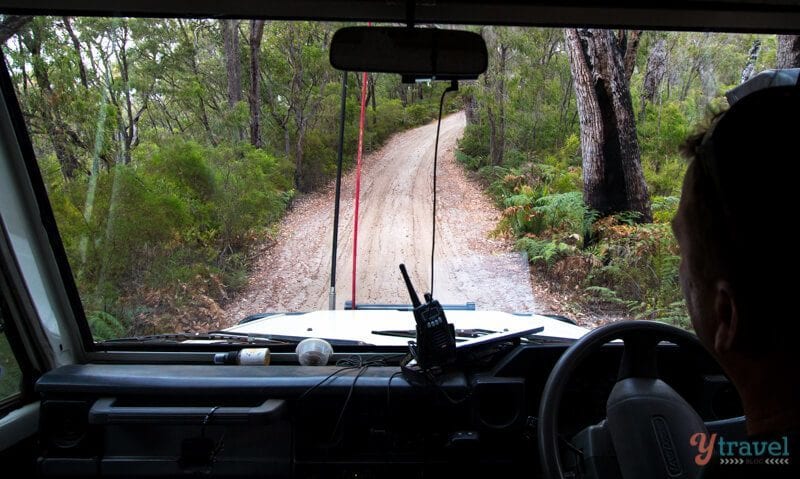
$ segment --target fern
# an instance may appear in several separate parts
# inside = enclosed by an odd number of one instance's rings
[[[559,259],[575,252],[575,248],[562,242],[529,238],[522,238],[516,242],[516,248],[526,252],[530,263],[535,264],[539,263],[550,267]]]
[[[119,320],[118,320],[112,315],[102,311],[94,311],[87,318],[95,340],[100,341],[121,337],[126,335],[126,329]]]
[[[634,226],[639,223],[642,215],[639,211],[624,211],[613,216],[619,223],[628,225],[629,226]]]
[[[612,289],[606,287],[598,286],[590,286],[583,289],[593,297],[602,301],[614,304],[624,305],[628,305],[628,302],[622,299],[618,296],[617,292]]]
[[[533,208],[533,232],[538,234],[548,229],[561,232],[570,233],[585,234],[586,217],[590,215],[590,209],[584,204],[581,192],[571,192],[540,197]]]
[[[535,198],[532,197],[526,194],[517,194],[506,198],[503,204],[507,207],[515,207],[530,206],[535,202]]]

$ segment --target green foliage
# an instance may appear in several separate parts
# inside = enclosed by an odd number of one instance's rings
[[[219,20],[49,17],[36,17],[3,46],[76,282],[96,338],[202,326],[203,321],[219,320],[220,304],[246,285],[253,247],[269,235],[297,191],[308,191],[329,181],[335,174],[339,141],[341,77],[329,64],[327,48],[336,24],[316,22],[270,22],[265,24],[259,55],[259,70],[252,72],[249,57],[250,22],[239,22],[239,43],[233,52],[226,52]],[[392,133],[435,120],[444,83],[404,85],[397,76],[371,74],[364,143],[365,153],[380,147]],[[344,150],[345,167],[350,167],[356,150],[362,77],[348,74]],[[226,54],[239,52],[241,84],[236,96],[229,96]],[[445,113],[459,111],[464,100],[452,93],[445,104]],[[259,78],[259,98],[254,107],[249,100],[254,72]],[[261,131],[257,149],[250,137],[256,110]]]
[[[126,335],[126,329],[120,321],[110,314],[100,311],[96,311],[86,316],[93,335],[95,339],[99,341],[122,337]]]
[[[506,206],[516,209],[514,216],[513,228],[516,233],[523,233],[541,234],[546,232],[566,234],[575,233],[582,236],[585,232],[586,220],[590,212],[583,202],[581,194],[577,192],[564,193],[545,196],[534,200],[525,193],[509,197],[506,201]]]
[[[146,291],[169,291],[184,303],[194,291],[219,299],[223,298],[225,290],[233,291],[245,285],[247,263],[243,254],[260,236],[266,226],[277,221],[295,192],[291,186],[291,164],[248,145],[207,147],[191,141],[176,140],[165,144],[143,146],[136,165],[119,165],[98,175],[91,217],[83,217],[90,181],[56,182],[48,185],[60,229],[86,309],[106,312],[89,314],[95,338],[110,338],[125,331],[140,332],[141,325],[131,316],[130,307],[146,302]],[[210,288],[208,281],[219,283],[223,288]]]
[[[480,159],[471,156],[465,153],[461,150],[456,150],[455,154],[456,160],[469,170],[478,170],[480,167]]]
[[[214,178],[206,154],[202,147],[198,143],[177,141],[157,149],[155,153],[143,167],[159,184],[162,189],[172,191],[179,195],[201,202],[209,200],[214,194]]]
[[[684,320],[687,316],[678,278],[679,257],[676,243],[669,224],[630,225],[614,220],[604,221],[594,224],[600,241],[592,247],[592,251],[601,266],[592,270],[586,279],[587,293],[602,293],[594,299],[623,305],[634,317],[650,319],[666,319],[672,322],[687,324]]]
[[[686,167],[686,163],[679,153],[679,147],[686,139],[691,130],[688,116],[685,110],[685,106],[676,101],[672,101],[665,104],[657,105],[647,104],[645,112],[644,121],[640,122],[638,128],[643,168],[649,191],[651,195],[660,196],[679,195]]]
[[[0,402],[19,392],[21,388],[22,374],[17,361],[9,344],[4,332],[0,331],[0,369],[2,369],[0,376]]]
[[[392,99],[379,104],[376,111],[368,110],[368,117],[372,115],[372,123],[367,125],[365,133],[367,139],[365,142],[371,150],[375,149],[379,146],[392,134],[399,130],[402,126],[405,113],[402,103],[399,99]]]
[[[426,104],[422,103],[416,103],[405,108],[404,114],[405,112],[404,124],[407,126],[417,126],[428,122],[438,114],[438,110],[437,106],[430,102]]]
[[[224,150],[216,157],[214,176],[215,189],[214,202],[216,206],[215,215],[219,225],[223,248],[230,247],[238,248],[246,245],[248,240],[259,228],[272,223],[278,219],[294,193],[291,184],[291,166],[286,162],[273,157],[264,152],[248,145],[238,150],[230,148]]]
[[[250,123],[254,118],[247,97],[253,82],[248,59],[249,22],[239,23],[241,82],[238,98],[228,98],[226,62],[220,24],[214,20],[37,17],[2,47],[30,132],[67,254],[97,338],[147,329],[176,329],[188,306],[210,305],[245,285],[251,249],[277,221],[297,191],[308,191],[332,179],[338,155],[341,76],[328,65],[327,45],[336,24],[316,22],[270,22],[265,25],[260,54],[258,118],[261,131],[260,149],[250,145]],[[512,234],[531,261],[565,277],[573,268],[589,303],[615,304],[640,317],[655,317],[686,325],[684,308],[677,285],[677,248],[668,227],[677,205],[686,164],[677,147],[708,111],[724,107],[724,90],[738,84],[751,44],[760,39],[763,47],[755,71],[774,66],[776,48],[774,35],[648,32],[643,35],[631,84],[643,170],[652,200],[654,224],[640,226],[629,213],[601,219],[583,205],[580,130],[568,56],[561,29],[482,28],[489,47],[489,72],[446,99],[444,112],[467,109],[470,120],[459,143],[458,161],[483,180],[490,195],[505,210],[497,232]],[[366,152],[378,149],[393,133],[435,120],[444,84],[402,84],[398,76],[371,74],[364,146]],[[352,166],[358,135],[361,75],[348,74],[343,156],[346,167]],[[659,39],[665,42],[670,67],[652,102],[643,102],[642,85],[650,49]],[[71,157],[78,166],[69,179],[65,166]],[[78,40],[78,52],[67,29],[68,21]]]
[[[673,196],[654,196],[652,199],[652,210],[654,223],[670,223],[674,217],[677,211],[679,203],[679,197]]]
[[[540,265],[553,288],[566,287],[582,291],[581,301],[587,309],[605,305],[620,309],[630,316],[661,319],[687,328],[689,324],[677,278],[678,250],[669,226],[678,205],[687,162],[679,154],[679,147],[708,112],[725,108],[724,91],[737,85],[754,41],[761,41],[762,50],[755,66],[756,72],[772,67],[775,60],[775,37],[771,35],[751,35],[651,32],[643,34],[630,86],[644,176],[652,202],[653,225],[639,225],[637,215],[623,212],[610,218],[599,218],[583,206],[580,133],[567,53],[559,30],[490,29],[483,31],[489,45],[491,69],[484,80],[462,90],[473,100],[470,119],[456,155],[460,163],[483,179],[488,193],[505,211],[496,232],[515,236],[518,248],[527,252],[532,263]],[[642,98],[642,87],[651,48],[662,40],[669,60],[665,74],[652,102]],[[491,144],[504,144],[503,161],[498,165],[489,165]],[[498,62],[505,51],[505,82],[497,82]],[[500,124],[505,126],[503,138],[499,138]]]
[[[463,153],[472,157],[485,159],[489,155],[488,144],[488,129],[485,125],[479,124],[468,124],[465,129],[464,134],[458,143],[459,149]],[[479,161],[478,165],[483,166]]]
[[[548,266],[552,266],[558,259],[576,252],[576,247],[558,241],[544,240],[527,237],[519,239],[514,247],[527,253],[529,262],[533,264],[542,264]]]

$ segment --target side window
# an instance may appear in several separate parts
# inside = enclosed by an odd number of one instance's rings
[[[19,366],[7,339],[5,329],[5,320],[0,315],[0,404],[21,392],[20,390],[22,374]]]

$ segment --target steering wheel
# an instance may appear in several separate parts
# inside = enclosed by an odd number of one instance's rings
[[[705,349],[695,336],[684,330],[654,321],[623,321],[601,327],[583,336],[564,353],[554,367],[544,388],[539,409],[538,442],[540,457],[545,478],[561,479],[565,477],[559,451],[558,419],[561,399],[568,383],[578,366],[590,355],[612,340],[621,339],[625,344],[617,383],[609,396],[606,406],[607,419],[596,426],[602,429],[602,437],[609,437],[623,478],[667,478],[696,476],[700,467],[694,461],[695,450],[690,448],[690,437],[697,432],[707,433],[704,422],[689,404],[668,385],[656,377],[656,347],[659,342],[665,340],[684,347]]]

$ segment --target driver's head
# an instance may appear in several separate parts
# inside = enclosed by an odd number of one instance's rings
[[[800,281],[797,258],[800,253],[800,244],[794,232],[800,217],[800,178],[797,174],[800,160],[800,87],[774,87],[754,92],[711,121],[708,130],[690,139],[683,150],[690,160],[685,178],[679,209],[672,224],[681,249],[681,281],[693,325],[700,339],[730,373],[731,359],[797,358],[800,349],[796,303],[800,302]]]

